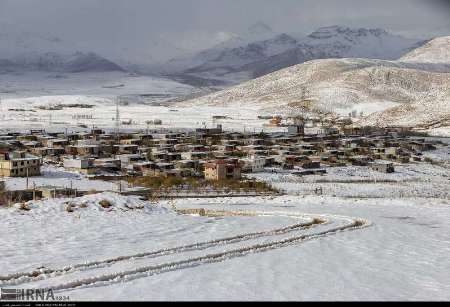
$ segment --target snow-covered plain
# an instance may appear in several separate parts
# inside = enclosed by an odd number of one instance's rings
[[[243,106],[239,108],[231,108],[224,106],[205,107],[201,106],[183,107],[179,108],[169,105],[160,107],[158,104],[167,100],[197,92],[199,89],[169,80],[144,76],[135,76],[120,72],[99,73],[57,74],[32,72],[20,74],[0,74],[0,129],[5,130],[9,129],[16,130],[38,128],[56,131],[79,129],[79,125],[85,125],[91,127],[111,128],[116,126],[116,97],[121,96],[128,105],[121,105],[119,109],[121,121],[131,121],[130,125],[121,128],[144,129],[148,128],[146,122],[157,119],[161,119],[163,124],[159,126],[150,126],[150,128],[197,128],[206,125],[210,127],[220,123],[227,129],[246,130],[269,130],[263,127],[267,120],[257,120],[258,110],[251,106]],[[39,107],[50,107],[70,104],[92,105],[94,108],[65,108],[61,110],[44,110]],[[228,116],[229,118],[213,122],[212,115]]]
[[[73,96],[41,96],[37,97],[2,99],[2,105],[3,109],[0,113],[0,130],[16,130],[41,128],[50,131],[64,131],[67,127],[69,132],[73,130],[80,130],[79,125],[85,125],[90,128],[94,125],[101,128],[115,128],[116,107],[112,98],[95,96],[71,95]],[[121,121],[132,121],[127,125],[122,125],[120,129],[153,129],[168,128],[181,129],[185,128],[214,127],[218,124],[222,124],[224,129],[229,130],[253,132],[268,131],[284,131],[284,128],[266,127],[267,120],[258,119],[259,111],[251,106],[243,106],[239,108],[235,108],[216,106],[201,106],[181,107],[159,106],[144,104],[132,104],[119,107]],[[90,104],[95,106],[91,109],[77,108],[68,108],[61,110],[43,110],[33,108],[40,106],[52,106],[61,104]],[[162,125],[153,125],[147,126],[147,121],[162,119]],[[217,120],[213,119],[214,115],[226,116],[228,118]],[[21,108],[26,111],[9,111],[15,108]],[[84,120],[83,116],[91,116]]]
[[[59,289],[58,294],[67,295],[73,300],[298,300],[449,300],[449,263],[450,242],[448,221],[450,208],[447,200],[418,198],[414,199],[354,200],[325,196],[287,196],[272,198],[244,198],[164,202],[156,205],[129,198],[123,199],[111,194],[100,194],[72,201],[76,209],[71,213],[65,211],[67,200],[48,201],[30,204],[31,210],[23,213],[17,207],[0,210],[2,220],[1,231],[10,235],[2,237],[1,256],[2,276],[10,275],[10,280],[2,280],[2,287],[52,287]],[[193,207],[217,210],[252,212],[253,216],[202,217],[193,215],[179,215],[168,209],[174,204],[178,208]],[[306,228],[297,228],[283,233],[245,236],[309,222],[313,217],[323,219],[327,223]],[[12,273],[33,271],[37,269],[63,269],[33,278],[28,276],[13,279]],[[344,227],[355,219],[367,221],[367,227],[327,233],[337,227]],[[219,243],[193,244],[220,238],[228,238],[244,234],[243,238]],[[103,209],[97,204],[100,199],[108,199],[116,205],[110,209]],[[278,242],[305,235],[305,239],[284,244]],[[257,250],[264,243],[277,245],[273,249]],[[189,248],[163,251],[168,248],[192,244]],[[255,249],[247,252],[232,254],[249,246]],[[225,252],[225,257],[201,259]],[[137,257],[137,253],[155,253]],[[318,237],[307,238],[318,233],[324,233]]]
[[[114,97],[119,95],[136,94],[187,94],[194,89],[190,86],[182,84],[166,79],[138,75],[134,75],[122,72],[103,72],[99,73],[95,72],[73,73],[29,72],[17,73],[0,74],[0,94],[2,98],[20,98],[46,96],[68,96],[75,95],[105,97]]]
[[[256,129],[261,132],[266,121],[257,119],[257,110],[251,106],[244,106],[240,108],[230,108],[225,106],[177,108],[169,106],[159,106],[158,103],[198,91],[198,89],[169,80],[143,76],[135,76],[120,72],[98,73],[63,74],[37,73],[0,74],[0,129],[11,129],[15,130],[37,128],[59,131],[78,129],[80,124],[91,127],[94,123],[96,127],[109,128],[115,127],[116,106],[115,97],[120,96],[124,97],[123,101],[130,104],[120,106],[120,120],[132,122],[121,128],[143,129],[147,128],[146,122],[156,119],[162,119],[162,126],[150,126],[150,128],[197,128],[206,125],[211,127],[221,123],[225,129],[248,130]],[[44,110],[39,107],[50,107],[70,104],[92,105],[94,108],[65,108],[61,110]],[[212,115],[228,116],[229,118],[213,122]]]

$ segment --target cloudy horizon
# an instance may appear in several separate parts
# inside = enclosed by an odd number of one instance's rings
[[[395,1],[325,0],[312,1],[304,0],[246,0],[242,1],[196,0],[189,1],[171,0],[131,0],[127,1],[113,0],[79,0],[75,1],[47,0],[0,0],[0,24],[5,28],[11,27],[55,36],[65,41],[76,43],[78,49],[107,50],[113,48],[122,48],[121,52],[126,53],[130,50],[153,49],[155,54],[191,52],[210,47],[230,37],[244,33],[253,24],[261,22],[269,26],[277,33],[288,33],[307,34],[320,27],[335,25],[354,27],[382,28],[394,33],[410,37],[427,38],[437,35],[450,35],[450,8],[449,1],[441,0],[424,1],[420,0],[399,0]]]

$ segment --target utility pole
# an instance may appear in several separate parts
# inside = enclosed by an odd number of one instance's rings
[[[120,121],[120,113],[119,109],[120,97],[119,95],[118,97],[116,97],[116,129],[116,135],[117,141],[119,137]]]

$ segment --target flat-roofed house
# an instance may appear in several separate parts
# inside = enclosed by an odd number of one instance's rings
[[[66,158],[63,160],[64,166],[64,168],[70,171],[73,171],[81,173],[86,174],[86,175],[96,173],[97,169],[94,164],[95,159],[91,158]]]
[[[373,162],[369,163],[369,167],[373,170],[384,173],[394,173],[395,171],[395,169],[393,163],[391,163],[383,161],[375,161],[377,162]]]
[[[205,179],[210,180],[216,180],[216,181],[228,179],[241,179],[241,168],[237,162],[231,162],[223,160],[217,160],[212,162],[206,163],[204,167],[204,173]]]
[[[11,177],[16,177],[39,176],[40,174],[40,169],[42,162],[40,158],[22,151],[17,151],[15,152],[0,152],[0,176]]]

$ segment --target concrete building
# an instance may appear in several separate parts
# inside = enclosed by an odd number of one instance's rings
[[[217,161],[206,163],[204,167],[204,173],[205,179],[210,180],[214,180],[216,181],[228,179],[241,179],[241,169],[238,164],[239,163],[234,162],[230,162],[223,160],[217,160]]]
[[[391,163],[386,162],[382,161],[383,162],[373,162],[369,163],[369,167],[373,170],[384,173],[393,173],[395,172],[394,165]]]
[[[40,158],[29,154],[25,152],[18,151],[16,152],[0,152],[0,176],[9,177],[16,177],[39,176],[40,174],[40,168],[42,163]]]
[[[74,159],[70,158],[66,158],[63,160],[64,168],[70,171],[73,171],[85,174],[92,174],[96,172],[96,168],[94,165],[94,159],[92,158],[76,158]]]
[[[245,171],[249,171],[254,173],[258,172],[262,172],[266,163],[266,158],[263,157],[253,156],[252,157],[239,160],[243,163],[242,170]]]

